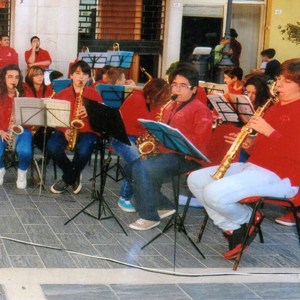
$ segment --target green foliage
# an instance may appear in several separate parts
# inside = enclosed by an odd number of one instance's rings
[[[173,71],[176,66],[179,62],[180,61],[176,61],[172,63],[171,64],[166,71],[166,75],[170,75]]]
[[[300,22],[297,22],[296,26],[295,24],[293,24],[289,23],[284,26],[286,27],[279,32],[284,35],[283,39],[285,40],[288,40],[292,42],[292,43],[296,43],[296,45],[300,44]]]

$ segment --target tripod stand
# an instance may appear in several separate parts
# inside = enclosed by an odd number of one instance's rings
[[[92,194],[93,199],[89,204],[84,207],[70,219],[65,224],[65,225],[78,216],[82,212],[98,220],[110,218],[114,218],[124,233],[127,234],[119,221],[114,214],[105,200],[103,194],[104,192],[107,174],[111,158],[110,156],[105,160],[105,150],[108,137],[112,136],[130,145],[119,110],[99,103],[95,101],[87,99],[84,99],[86,109],[91,127],[96,132],[101,133],[102,138],[102,142],[100,146],[100,166],[101,170],[100,175],[100,187],[99,191],[93,191]],[[90,207],[97,201],[99,202],[97,217],[86,211]],[[102,217],[102,212],[105,212],[105,207],[110,212],[110,216]],[[94,165],[94,181],[96,174],[96,165]],[[95,155],[95,164],[97,164],[97,155]]]
[[[70,103],[67,101],[50,99],[50,98],[45,99],[33,98],[15,98],[16,122],[26,126],[30,125],[36,127],[44,126],[44,131],[42,153],[42,157],[41,170],[35,158],[33,158],[33,162],[39,178],[39,181],[36,187],[32,190],[31,195],[38,189],[39,189],[38,197],[42,196],[42,190],[48,191],[44,183],[45,167],[46,143],[46,138],[48,125],[54,127],[69,127],[70,117]]]
[[[179,153],[197,158],[202,160],[209,161],[206,157],[185,138],[178,130],[171,127],[165,124],[157,122],[145,120],[138,120],[153,134],[162,142],[165,147],[173,150]],[[174,248],[175,246],[174,259],[175,261],[177,230],[182,233],[186,236],[193,246],[202,257],[205,258],[201,251],[200,251],[196,245],[188,235],[184,225],[184,221],[187,210],[185,211],[183,216],[180,216],[178,209],[179,204],[180,182],[180,173],[172,178],[174,198],[176,211],[161,232],[140,248],[143,249],[167,231],[174,226],[175,232],[175,241]],[[178,167],[178,172],[182,171],[185,172],[188,170],[183,171],[184,169],[181,162]]]

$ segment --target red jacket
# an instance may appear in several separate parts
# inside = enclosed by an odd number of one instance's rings
[[[50,98],[54,93],[53,89],[48,85],[42,86],[36,93],[36,97],[35,95],[31,88],[26,84],[25,87],[25,95],[26,97],[41,98]],[[44,91],[45,89],[45,93]]]
[[[210,141],[212,132],[212,124],[213,120],[211,111],[201,102],[195,97],[192,101],[187,104],[181,109],[179,108],[185,103],[180,103],[178,106],[176,101],[172,103],[165,110],[163,114],[163,122],[180,131],[195,147],[205,155],[207,154],[207,147]],[[166,148],[161,145],[160,150],[163,153],[174,152],[171,150]]]
[[[269,108],[265,114],[264,119],[275,129],[269,137],[261,134],[258,134],[254,141],[256,143],[248,151],[251,156],[248,161],[276,173],[281,179],[289,178],[293,186],[300,186],[300,106],[300,99],[289,104],[283,105],[279,103]]]
[[[73,119],[75,114],[75,110],[76,98],[74,94],[73,86],[71,86],[63,90],[54,96],[55,99],[66,100],[70,102],[71,104],[70,110],[71,122]],[[83,97],[102,103],[103,102],[100,94],[94,89],[87,86],[85,86],[82,96]],[[84,126],[80,131],[81,132],[94,132],[91,128],[89,123],[88,118],[84,118],[83,121],[85,125]],[[60,130],[64,132],[68,129],[66,128],[57,128]],[[84,106],[84,100],[81,105]],[[77,97],[80,94],[76,94]]]
[[[132,95],[129,96],[120,107],[120,111],[125,125],[126,131],[128,135],[139,136],[143,134],[146,131],[144,126],[137,121],[139,118],[143,119],[152,120],[156,120],[157,114],[160,112],[161,106],[155,107],[149,111],[147,108],[145,99],[142,90],[135,89]]]
[[[6,93],[2,99],[0,99],[0,130],[7,130],[9,129],[11,116],[12,110],[13,98],[9,97]]]
[[[10,47],[0,46],[0,68],[4,68],[6,66],[10,64],[13,64],[18,65],[18,55],[16,51],[12,48]]]

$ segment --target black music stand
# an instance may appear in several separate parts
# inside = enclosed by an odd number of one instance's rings
[[[127,136],[124,124],[120,113],[118,109],[107,106],[96,101],[84,98],[84,101],[88,116],[89,121],[91,126],[94,131],[100,133],[102,138],[102,141],[107,140],[111,137],[113,137],[124,143],[130,145],[130,142]],[[123,227],[105,200],[103,195],[106,181],[106,177],[110,162],[111,158],[105,159],[105,144],[106,143],[102,142],[100,146],[100,166],[101,170],[100,189],[96,194],[97,195],[92,195],[93,198],[91,202],[83,208],[65,223],[65,225],[78,216],[82,212],[98,220],[106,219],[110,218],[114,218],[124,233],[127,234]],[[97,201],[99,202],[98,212],[97,216],[95,216],[85,210],[87,209]],[[103,211],[105,215],[105,208],[107,208],[110,213],[110,216],[101,217]],[[95,164],[97,163],[95,160]]]
[[[38,176],[40,180],[36,186],[31,192],[31,196],[38,188],[39,190],[38,196],[47,196],[42,194],[42,190],[48,191],[44,183],[46,143],[46,135],[48,126],[55,127],[70,127],[70,103],[67,101],[50,99],[28,98],[15,98],[14,101],[15,105],[16,117],[16,121],[22,125],[31,126],[44,126],[44,132],[42,156],[41,170],[40,168],[36,160],[37,159],[33,159],[34,165],[36,169]],[[51,106],[50,101],[52,104]]]
[[[185,137],[178,129],[175,129],[166,124],[158,122],[140,119],[139,118],[139,122],[147,128],[165,147],[188,156],[190,156],[208,162],[210,162],[208,158],[206,157],[190,142]],[[175,245],[176,243],[177,225],[179,230],[178,231],[183,233],[188,239],[200,255],[204,258],[206,258],[189,236],[185,228],[184,223],[184,218],[181,217],[178,211],[179,194],[180,184],[180,173],[177,177],[177,182],[174,181],[174,176],[172,179],[173,183],[174,193],[175,206],[176,212],[172,216],[162,231],[149,241],[140,248],[143,249],[167,231],[174,225],[175,231]]]

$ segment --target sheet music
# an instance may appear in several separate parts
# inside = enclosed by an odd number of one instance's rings
[[[142,125],[159,139],[159,140],[165,147],[180,153],[205,161],[210,162],[208,158],[204,155],[184,136],[179,130],[168,125],[164,123],[153,121],[152,120],[138,119],[138,120]]]
[[[250,99],[245,95],[228,94],[231,99],[231,102],[235,105],[236,109],[238,112],[243,123],[247,123],[254,113],[254,109]]]
[[[199,81],[198,85],[204,88],[207,92],[207,94],[224,93],[222,94],[228,93],[228,86],[225,84],[221,84],[209,82]]]
[[[239,122],[239,117],[231,103],[230,104],[226,98],[225,98],[223,94],[218,93],[218,94],[207,95],[207,97],[217,111],[221,117],[223,121],[234,122]]]
[[[21,97],[19,98],[14,98],[15,111],[16,119],[16,124],[19,124],[27,126],[45,126],[47,125],[53,127],[70,127],[70,102],[65,100],[58,100],[47,98],[41,99],[39,98]],[[46,110],[49,109],[49,111]]]

